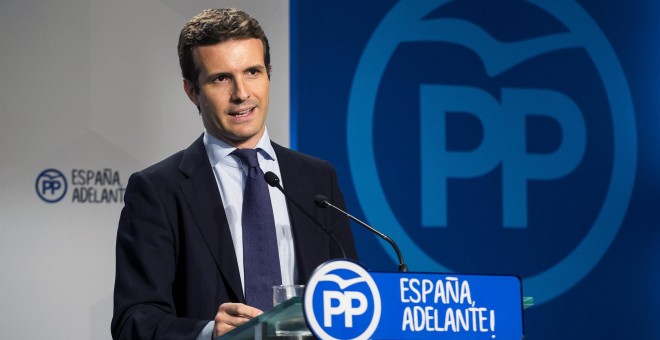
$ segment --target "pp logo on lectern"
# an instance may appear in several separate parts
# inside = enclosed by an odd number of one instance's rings
[[[312,276],[308,282],[304,298],[304,312],[310,328],[317,337],[324,339],[368,339],[375,331],[379,323],[381,312],[381,301],[379,291],[374,281],[368,272],[362,267],[354,262],[343,260],[334,260],[321,265]]]

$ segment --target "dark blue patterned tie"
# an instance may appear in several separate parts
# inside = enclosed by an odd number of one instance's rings
[[[264,175],[258,164],[256,149],[238,149],[233,152],[249,169],[244,191],[242,213],[243,247],[244,282],[246,303],[262,310],[270,309],[273,305],[272,286],[281,284],[281,276],[274,217],[267,184],[264,179]]]

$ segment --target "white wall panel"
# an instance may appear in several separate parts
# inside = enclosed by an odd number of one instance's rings
[[[74,191],[89,188],[99,195],[103,190],[116,192],[125,186],[129,175],[189,145],[203,130],[196,108],[183,93],[176,49],[179,30],[188,19],[204,8],[233,6],[242,8],[260,20],[271,42],[273,68],[269,120],[270,135],[285,146],[289,144],[289,70],[288,1],[204,1],[144,0],[140,1],[62,0],[0,1],[0,195],[0,269],[0,328],[5,339],[109,339],[114,277],[114,249],[116,228],[122,203],[94,203],[74,201]],[[48,203],[38,197],[36,185],[38,174],[49,168],[59,169],[67,180],[68,190],[60,202]],[[72,183],[72,171],[76,169],[107,172],[119,178],[119,183]]]

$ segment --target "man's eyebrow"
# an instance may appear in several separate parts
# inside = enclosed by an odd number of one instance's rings
[[[264,65],[260,64],[256,64],[258,65],[251,66],[246,68],[246,72],[248,70],[258,69],[260,70],[264,70],[266,69]]]
[[[208,75],[209,76],[205,78],[208,80],[212,80],[218,77],[219,76],[225,76],[231,78],[233,77],[231,72],[220,71],[218,72],[212,73]],[[243,72],[244,72],[248,71],[257,69],[255,70],[265,71],[266,67],[264,65],[260,64],[256,64],[256,65],[246,67]]]

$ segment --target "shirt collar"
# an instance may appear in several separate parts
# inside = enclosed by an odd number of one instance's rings
[[[240,163],[235,157],[231,157],[230,154],[237,148],[213,136],[205,130],[203,138],[204,143],[210,163],[214,167],[221,162],[226,165],[234,167],[240,167]],[[270,140],[267,128],[266,128],[263,135],[258,142],[255,148],[258,149],[263,158],[267,160],[276,160],[277,158],[271,143]]]

